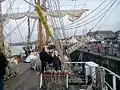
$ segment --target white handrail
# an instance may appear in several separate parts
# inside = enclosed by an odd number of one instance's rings
[[[113,87],[111,87],[105,80],[106,85],[112,90],[116,90],[117,89],[116,86],[116,79],[117,77],[120,81],[120,76],[118,75],[106,68],[101,66],[98,66],[108,72],[112,75],[113,75],[113,79],[112,77],[113,81]],[[69,64],[73,64],[78,63],[83,64],[83,63],[87,65],[87,63],[85,62],[63,62]],[[89,67],[93,67],[95,66],[91,66]],[[88,66],[89,66],[89,65],[88,64]]]
[[[68,88],[68,73],[66,76],[66,88]]]
[[[72,64],[79,63],[82,64],[86,62],[84,62],[65,62],[63,63]]]
[[[113,75],[113,90],[116,90],[116,76]]]
[[[106,86],[110,88],[112,90],[116,90],[117,89],[116,86],[116,79],[117,77],[120,81],[120,76],[118,75],[106,68],[101,66],[97,66],[103,69],[113,75],[113,87],[112,87],[105,81]],[[86,64],[87,66],[87,63],[85,62],[65,62],[63,63],[71,64],[78,63],[82,64]],[[70,75],[66,74],[66,88],[68,88],[68,76]],[[42,82],[43,84],[42,79],[42,73],[40,76],[40,89],[42,86]],[[95,66],[91,66],[89,67],[93,67]],[[88,64],[88,66],[89,66],[89,65]]]
[[[111,86],[105,81],[105,84],[112,90],[113,90]]]
[[[106,71],[110,72],[110,73],[118,78],[119,78],[120,81],[120,76],[118,75],[106,68],[101,66],[101,68],[105,69]]]
[[[38,87],[42,88],[42,74],[40,74],[40,86]]]
[[[116,86],[116,79],[117,77],[120,81],[120,76],[111,71],[104,67],[100,67],[107,71],[114,76],[112,77],[113,81],[113,87],[111,87],[106,81],[107,87],[108,85],[111,90],[116,90],[117,89]]]

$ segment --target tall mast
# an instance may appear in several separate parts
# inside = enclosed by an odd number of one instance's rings
[[[43,36],[42,25],[40,19],[39,20],[39,41],[40,39],[39,46],[39,50],[42,50],[43,46]],[[40,5],[40,0],[38,0],[38,4]]]
[[[5,1],[3,0],[1,1],[0,2],[0,48],[3,53],[5,53],[4,48],[5,50],[4,41],[3,29],[3,25],[2,22],[3,22],[2,19],[3,21],[2,16],[2,10],[1,5],[2,1]]]
[[[27,50],[31,48],[29,48],[30,40],[30,19],[28,15],[28,30],[27,43],[27,47],[26,45]],[[30,4],[29,6],[29,13],[30,11]]]
[[[29,48],[30,38],[30,18],[28,16],[28,30],[27,43],[27,50]]]
[[[43,7],[45,11],[47,11],[46,8],[46,0],[41,1],[43,2],[42,5],[43,3]],[[48,46],[48,40],[49,36],[47,32],[46,34],[46,43]],[[47,16],[45,16],[46,18],[47,21]]]

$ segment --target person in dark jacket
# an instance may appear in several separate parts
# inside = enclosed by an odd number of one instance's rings
[[[61,62],[59,58],[59,54],[58,56],[54,54],[53,61],[53,66],[56,71],[59,70],[61,70]]]
[[[42,70],[41,72],[43,73],[46,69],[46,66],[49,59],[49,55],[48,55],[46,51],[45,53],[45,48],[43,48],[39,55],[40,57],[40,58],[42,65],[41,64],[42,68],[41,66]]]
[[[52,70],[53,66],[53,59],[52,52],[49,52],[49,57],[48,64],[49,68],[48,69]]]
[[[8,62],[5,56],[1,51],[0,49],[0,90],[3,90],[4,84],[4,76],[6,73],[5,67],[6,68],[8,64]]]
[[[53,63],[53,61],[52,52],[49,52],[48,56],[49,55],[48,65],[49,64]]]
[[[24,57],[27,58],[28,57],[28,53],[26,48],[24,46],[23,49],[25,53],[26,56]]]

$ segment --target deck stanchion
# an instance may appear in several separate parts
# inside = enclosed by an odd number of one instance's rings
[[[40,74],[40,89],[42,86],[42,74]]]
[[[116,90],[116,77],[117,76],[113,75],[113,90]]]
[[[66,88],[68,88],[68,74],[66,74]]]

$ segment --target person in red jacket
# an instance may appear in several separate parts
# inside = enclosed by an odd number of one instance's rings
[[[8,62],[5,56],[1,51],[0,49],[0,90],[3,90],[4,84],[4,76],[6,73],[5,67],[6,68],[8,64]]]

